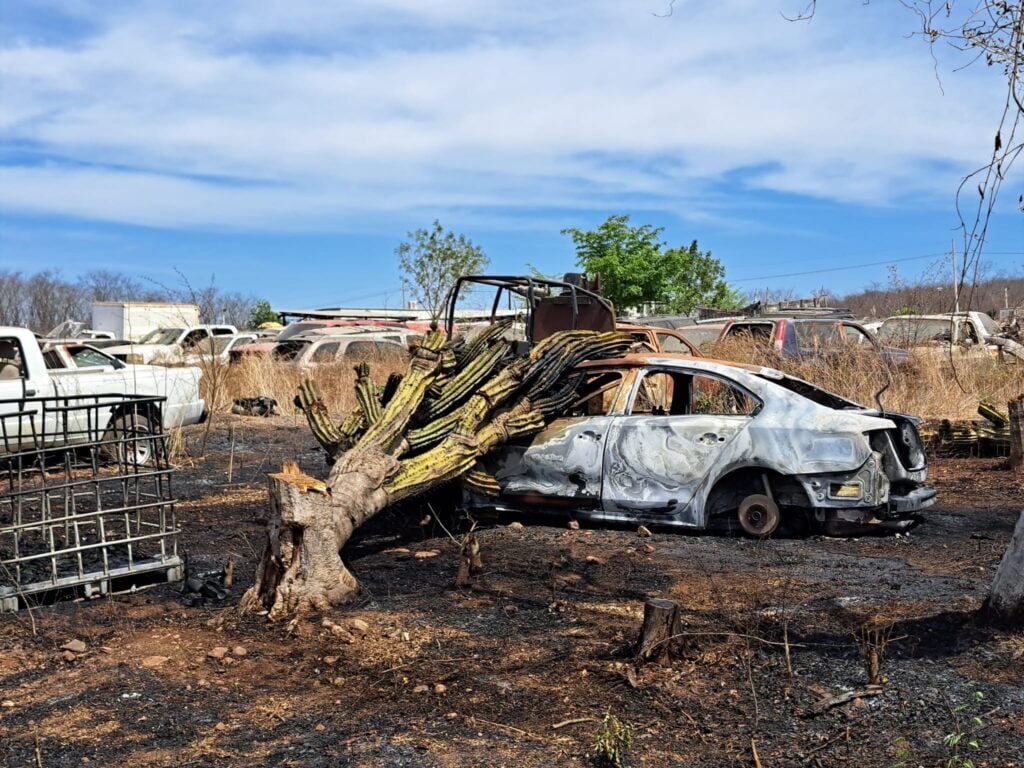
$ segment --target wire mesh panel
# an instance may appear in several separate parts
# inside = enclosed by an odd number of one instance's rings
[[[177,532],[166,437],[162,432],[160,414],[164,398],[90,395],[0,401],[0,612],[12,610],[50,593],[65,591],[91,596],[159,580],[176,580],[182,577],[182,562],[177,553]]]

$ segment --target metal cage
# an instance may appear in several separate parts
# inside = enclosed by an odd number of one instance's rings
[[[183,563],[177,552],[177,529],[166,435],[162,432],[160,415],[165,398],[115,394],[0,400],[0,613],[66,595],[89,597],[183,578]]]

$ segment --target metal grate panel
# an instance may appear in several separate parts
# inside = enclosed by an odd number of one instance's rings
[[[183,566],[177,552],[177,529],[166,440],[159,415],[164,398],[115,395],[92,395],[0,400],[0,612],[14,610],[27,603],[66,589],[89,597],[119,588],[142,586],[146,581],[181,579]]]

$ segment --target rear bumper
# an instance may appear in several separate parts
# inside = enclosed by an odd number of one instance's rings
[[[922,511],[932,506],[936,500],[936,490],[933,486],[921,485],[907,493],[898,495],[890,492],[889,503],[891,517],[902,517]]]
[[[870,508],[827,509],[815,510],[817,519],[821,522],[826,533],[832,535],[858,535],[873,530],[904,531],[913,527],[920,521],[916,514],[932,506],[936,500],[936,490],[933,486],[920,485],[906,493],[890,494],[889,501],[885,506]]]

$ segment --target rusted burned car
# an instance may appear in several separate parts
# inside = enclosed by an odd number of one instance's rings
[[[913,418],[871,410],[776,370],[666,354],[644,354],[583,364],[575,373],[582,377],[578,399],[566,414],[530,440],[512,444],[490,457],[486,468],[497,478],[501,491],[497,498],[469,495],[463,500],[468,508],[569,514],[602,521],[659,524],[699,529],[738,526],[749,535],[761,537],[774,533],[781,522],[793,522],[798,530],[814,520],[829,534],[853,533],[871,527],[901,530],[914,524],[916,514],[933,504],[936,491],[925,484],[928,462]]]

